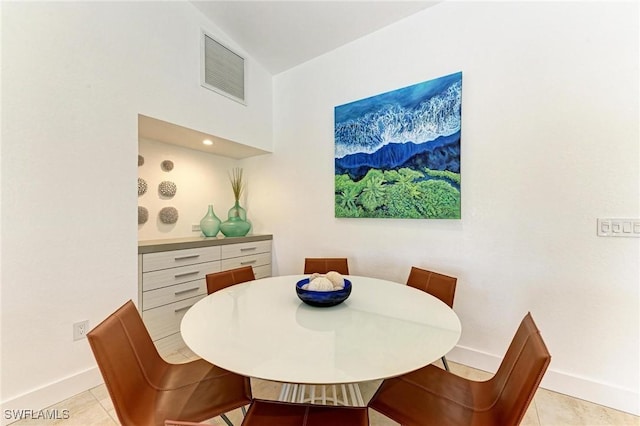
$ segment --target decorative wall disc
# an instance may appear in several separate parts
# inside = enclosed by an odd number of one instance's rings
[[[167,224],[172,224],[177,222],[178,218],[178,210],[174,207],[165,207],[161,209],[159,213],[159,217],[162,223]]]
[[[140,155],[138,155],[138,165],[139,167],[143,165],[144,163],[144,157]]]
[[[176,194],[177,188],[176,184],[174,182],[168,181],[164,181],[159,184],[158,190],[161,195],[167,197],[172,197]]]
[[[174,163],[172,161],[168,160],[164,160],[161,164],[161,166],[162,170],[167,172],[171,171],[174,167]]]
[[[147,189],[147,183],[144,179],[140,178],[138,178],[138,196],[140,196],[146,193]]]
[[[143,224],[147,222],[149,216],[148,209],[144,207],[140,206],[138,206],[138,225]]]

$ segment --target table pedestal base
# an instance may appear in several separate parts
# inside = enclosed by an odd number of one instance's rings
[[[328,405],[359,406],[365,406],[358,383],[354,383],[335,385],[312,385],[283,383],[278,399],[280,401],[298,403],[306,403]]]

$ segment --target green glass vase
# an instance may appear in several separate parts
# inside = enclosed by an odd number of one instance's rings
[[[215,237],[220,230],[221,221],[215,214],[213,210],[213,204],[209,204],[207,213],[200,222],[200,227],[201,231],[205,237]]]
[[[239,201],[236,199],[235,205],[228,211],[228,219],[220,225],[220,231],[227,237],[236,237],[245,236],[249,232],[251,225],[246,219],[246,210],[239,205]]]
[[[228,212],[228,218],[237,217],[239,217],[241,220],[246,221],[246,210],[242,207],[239,205],[239,201],[237,200],[236,199],[234,206],[231,207]]]

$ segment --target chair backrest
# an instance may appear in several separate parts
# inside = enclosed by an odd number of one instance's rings
[[[305,258],[304,274],[311,274],[316,273],[325,274],[331,271],[335,271],[344,275],[349,275],[348,262],[347,258]]]
[[[529,312],[522,321],[510,345],[496,374],[486,383],[490,388],[489,394],[491,399],[488,403],[492,406],[499,423],[506,425],[518,425],[523,418],[550,362],[551,357],[536,325]]]
[[[131,299],[88,333],[87,337],[102,375],[118,416],[122,424],[139,424],[146,420],[147,413],[137,407],[135,401],[143,400],[155,393],[154,389],[162,385],[160,378],[169,365],[161,358],[156,349],[137,309]]]
[[[213,273],[206,275],[207,293],[210,294],[232,285],[254,280],[256,280],[252,266],[246,266],[230,270]]]
[[[441,274],[427,270],[415,267],[412,267],[407,281],[407,285],[420,289],[436,297],[445,303],[450,307],[453,307],[457,278]]]

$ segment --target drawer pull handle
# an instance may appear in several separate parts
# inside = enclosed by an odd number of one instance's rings
[[[177,274],[174,275],[174,278],[179,278],[191,275],[198,274],[199,274],[199,271],[190,271],[192,272],[188,272]]]
[[[246,248],[241,248],[240,251],[246,251],[255,250],[258,248],[256,247],[244,247]]]
[[[175,312],[176,314],[187,310],[192,306],[194,305],[190,305],[185,307],[179,308],[174,310],[174,314]]]
[[[192,255],[178,256],[173,259],[175,260],[181,260],[197,258],[201,255],[198,254],[194,254]]]
[[[196,291],[200,288],[199,287],[196,287],[192,288],[179,291],[174,292],[174,295],[177,296],[191,292]]]
[[[246,261],[239,263],[242,265],[247,265],[251,264],[256,263],[256,260],[252,260],[250,261]]]

